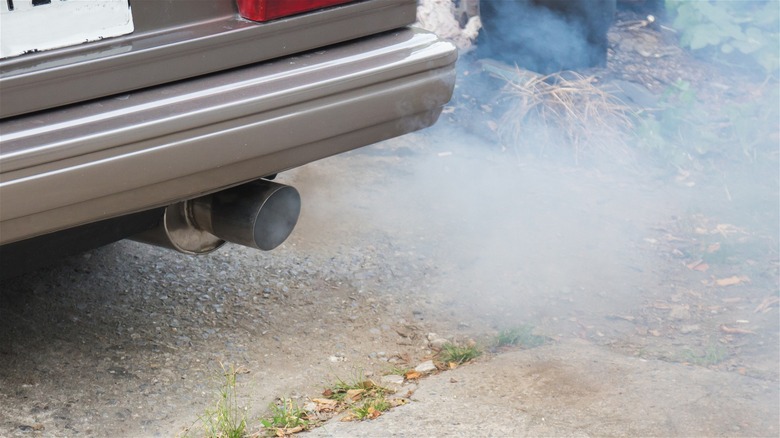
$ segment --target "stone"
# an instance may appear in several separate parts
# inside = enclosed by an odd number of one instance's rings
[[[431,360],[424,362],[416,366],[414,370],[418,372],[423,374],[430,373],[437,370],[436,366],[435,365],[432,360]]]

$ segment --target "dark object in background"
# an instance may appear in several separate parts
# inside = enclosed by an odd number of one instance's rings
[[[574,70],[605,65],[608,45],[607,33],[613,22],[616,7],[645,16],[653,16],[657,23],[665,18],[665,0],[481,0],[479,7],[483,28],[477,40],[478,55],[499,60],[514,65],[545,74],[563,70]]]
[[[546,74],[562,70],[572,70],[605,65],[608,45],[607,32],[613,21],[616,7],[616,0],[481,0],[480,12],[483,28],[477,40],[478,55],[498,60],[527,69]]]

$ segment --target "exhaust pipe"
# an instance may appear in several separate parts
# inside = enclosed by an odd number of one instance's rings
[[[205,196],[171,205],[167,207],[159,224],[156,228],[134,236],[133,240],[173,249],[188,254],[203,254],[214,251],[227,241],[262,250],[271,250],[281,244],[290,235],[298,220],[301,204],[300,196],[295,188],[265,180],[258,180],[246,184]]]

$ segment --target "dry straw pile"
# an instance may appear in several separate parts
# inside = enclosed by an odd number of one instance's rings
[[[516,153],[546,153],[550,147],[571,148],[576,162],[589,155],[602,155],[623,163],[631,161],[632,152],[630,145],[635,118],[632,110],[609,92],[599,87],[595,78],[568,71],[543,76],[529,71],[516,68],[508,74],[506,69],[498,73],[494,67],[492,74],[497,74],[506,80],[505,92],[510,103],[498,126],[498,134],[505,145],[514,149]]]

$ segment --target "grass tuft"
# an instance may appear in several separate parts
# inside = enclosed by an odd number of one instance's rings
[[[528,348],[533,348],[544,344],[547,340],[542,336],[533,334],[533,327],[528,325],[524,325],[522,326],[503,330],[499,332],[496,338],[496,347],[521,346]]]
[[[206,410],[205,415],[198,417],[203,426],[206,436],[217,438],[240,438],[246,436],[247,423],[244,410],[239,407],[237,399],[236,382],[236,378],[237,374],[246,372],[233,366],[228,367],[221,363],[223,380],[218,391],[218,399],[214,407]]]
[[[454,363],[454,364],[459,365],[473,360],[482,355],[482,352],[474,345],[460,346],[449,343],[443,346],[438,356],[439,360],[448,364]]]
[[[275,435],[284,436],[307,429],[312,423],[309,419],[307,412],[292,399],[280,398],[277,403],[273,403],[269,406],[270,416],[259,421],[266,430],[273,431]]]

